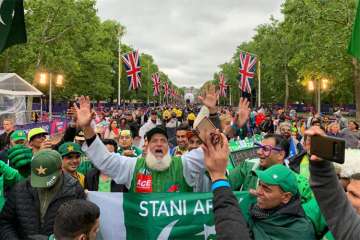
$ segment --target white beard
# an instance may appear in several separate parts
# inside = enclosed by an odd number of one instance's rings
[[[172,159],[169,153],[168,153],[161,159],[157,159],[149,150],[146,155],[145,160],[147,167],[153,170],[159,171],[163,171],[169,168],[171,163]]]

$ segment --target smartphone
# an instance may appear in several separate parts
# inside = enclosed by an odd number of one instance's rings
[[[319,157],[323,159],[324,159],[338,163],[343,164],[345,160],[345,141],[344,139],[328,136],[312,136],[311,138],[311,142],[310,153]]]
[[[197,126],[194,131],[195,131],[195,133],[200,139],[204,144],[206,139],[206,138],[211,136],[207,135],[212,131],[217,129],[216,128],[212,122],[210,121],[208,117],[204,117]]]

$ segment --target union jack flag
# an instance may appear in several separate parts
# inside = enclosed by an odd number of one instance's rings
[[[255,77],[256,65],[257,60],[256,56],[250,54],[246,52],[240,52],[240,66],[239,71],[240,77],[239,88],[244,92],[251,94],[251,88],[254,77]]]
[[[174,87],[172,87],[171,92],[171,97],[175,97],[176,96],[176,92]]]
[[[127,77],[129,84],[129,90],[135,90],[140,87],[141,87],[141,72],[140,57],[138,51],[139,50],[136,50],[128,53],[122,56],[127,75]]]
[[[224,74],[222,73],[220,73],[219,76],[219,87],[220,91],[219,95],[222,96],[226,96],[226,90],[228,86],[227,84],[226,86]]]
[[[160,92],[160,78],[159,73],[154,73],[156,74],[152,74],[153,88],[154,91],[153,96],[158,96]]]
[[[168,96],[169,94],[169,86],[167,82],[165,82],[163,88],[164,86],[164,96]]]

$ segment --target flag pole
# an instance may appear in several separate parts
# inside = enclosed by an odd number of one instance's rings
[[[147,65],[148,78],[149,78],[147,82],[147,105],[149,105],[149,83],[151,78],[150,71],[150,66],[149,61]]]
[[[261,105],[261,62],[259,59],[258,64],[258,107],[262,106]]]
[[[159,76],[159,81],[160,79],[159,84],[159,105],[161,105],[161,99],[162,101],[161,94],[162,96],[161,91],[162,86],[161,88],[162,84],[161,86],[160,73]]]
[[[119,107],[121,103],[121,32],[119,28],[119,38],[118,55],[119,60],[118,69],[118,92],[117,103]]]
[[[230,94],[229,99],[229,103],[231,107],[232,105],[232,98],[231,89],[229,85],[229,96]]]

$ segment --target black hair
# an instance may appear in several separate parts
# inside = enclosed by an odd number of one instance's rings
[[[68,201],[61,205],[57,212],[53,228],[54,232],[55,238],[60,240],[73,239],[78,236],[82,234],[88,234],[93,227],[97,220],[100,216],[100,210],[98,206],[92,202],[80,199]]]
[[[117,151],[118,147],[118,146],[117,142],[113,139],[103,139],[102,141],[104,145],[111,145],[113,146],[115,151]]]
[[[189,125],[185,123],[180,124],[177,128],[176,131],[183,131],[181,130],[188,131],[189,129]]]
[[[352,180],[358,180],[356,181],[360,180],[360,173],[356,173],[350,176],[351,181]]]
[[[359,124],[355,121],[351,120],[348,122],[351,122],[355,125],[357,130],[359,129]]]
[[[111,119],[108,127],[110,132],[112,129],[111,125],[112,125],[113,122],[116,122],[118,128],[118,124],[116,120],[117,119]]]
[[[322,125],[322,120],[319,118],[313,118],[311,121],[311,126],[312,126],[317,123],[319,123],[321,127]]]
[[[285,157],[286,159],[289,155],[290,144],[288,140],[281,135],[277,134],[270,133],[266,135],[265,134],[264,139],[273,138],[275,141],[275,147],[277,147],[281,149],[285,152]]]

